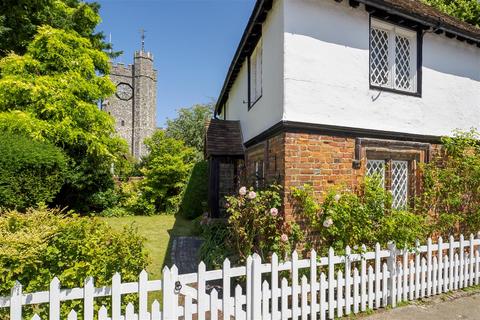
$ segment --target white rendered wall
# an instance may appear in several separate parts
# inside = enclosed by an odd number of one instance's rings
[[[423,43],[422,98],[369,89],[369,16],[362,6],[356,9],[349,7],[347,0],[340,4],[331,0],[285,0],[284,69],[284,120],[359,128],[429,135],[449,135],[456,129],[468,129],[472,127],[480,127],[480,49],[474,46],[431,33],[425,35]],[[270,59],[267,55],[264,60]]]
[[[247,61],[244,62],[234,84],[231,89],[229,95],[226,105],[226,120],[240,120],[244,142],[254,137],[278,122],[282,120],[283,108],[283,27],[284,18],[283,0],[274,1],[273,7],[269,13],[262,29],[263,60],[262,63],[262,96],[249,111],[247,108],[248,94]]]

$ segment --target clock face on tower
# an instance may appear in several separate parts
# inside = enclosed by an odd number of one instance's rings
[[[117,85],[116,92],[116,96],[120,99],[126,101],[130,100],[132,98],[133,94],[133,90],[131,86],[127,83],[120,83]]]

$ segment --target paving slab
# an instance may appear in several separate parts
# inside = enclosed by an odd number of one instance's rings
[[[199,237],[175,236],[172,243],[171,254],[171,259],[172,263],[176,265],[178,269],[178,273],[180,274],[196,272],[198,269],[199,258],[198,255],[203,239]]]

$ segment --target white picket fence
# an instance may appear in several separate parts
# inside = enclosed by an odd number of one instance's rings
[[[95,287],[93,278],[86,279],[84,288],[62,289],[58,279],[53,279],[47,292],[23,293],[19,283],[13,288],[10,296],[0,297],[0,308],[9,308],[11,320],[22,320],[22,310],[25,305],[48,304],[48,319],[60,320],[60,303],[71,300],[83,300],[83,319],[141,320],[154,319],[233,319],[330,319],[364,311],[389,306],[395,307],[399,302],[417,299],[478,284],[480,280],[480,239],[475,239],[472,235],[468,241],[461,236],[458,242],[451,237],[445,244],[440,237],[435,245],[429,238],[426,245],[418,245],[414,251],[397,250],[393,244],[383,251],[378,244],[373,252],[354,253],[347,247],[344,255],[336,255],[331,248],[327,257],[317,257],[315,251],[311,251],[309,259],[298,259],[297,252],[293,253],[289,261],[280,262],[275,254],[269,263],[263,263],[258,255],[249,257],[245,266],[232,267],[226,259],[221,270],[206,270],[204,262],[199,264],[197,273],[179,275],[176,267],[164,268],[162,280],[149,280],[146,272],[142,271],[137,282],[122,283],[120,274],[113,275],[111,286]],[[136,293],[138,297],[137,311],[131,302],[122,309],[122,295]],[[102,306],[96,313],[93,300],[100,297],[110,297],[109,306]],[[156,300],[148,307],[148,293],[162,291],[162,305]],[[77,312],[72,309],[67,319],[77,319]],[[37,314],[31,319],[41,319]]]

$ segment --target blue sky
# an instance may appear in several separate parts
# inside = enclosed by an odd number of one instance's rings
[[[124,51],[123,55],[116,59],[116,62],[132,63],[134,51],[141,47],[140,29],[146,29],[145,49],[152,52],[155,58],[155,66],[158,72],[157,95],[157,125],[163,126],[167,118],[175,118],[177,109],[199,103],[205,103],[217,98],[222,86],[228,68],[254,5],[255,0],[192,0],[188,1],[172,0],[95,0],[101,4],[102,23],[97,28],[108,37],[111,32],[114,49]]]

